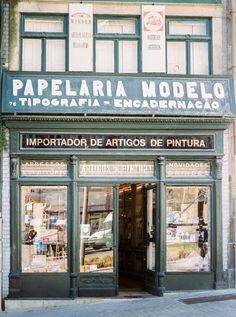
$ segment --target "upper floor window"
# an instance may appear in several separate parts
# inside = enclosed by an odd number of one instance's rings
[[[22,71],[66,71],[67,67],[66,63],[67,57],[66,49],[67,43],[67,22],[65,16],[33,16],[24,15],[22,18],[21,40],[22,50],[22,54],[21,67]]]
[[[95,20],[95,54],[94,67],[96,72],[121,73],[137,73],[139,70],[139,58],[138,54],[139,48],[139,19],[132,17],[121,17],[113,18],[97,17]]]
[[[211,66],[211,24],[209,19],[185,18],[167,18],[166,33],[167,47],[167,74],[181,74],[204,75],[211,74],[212,71]]]

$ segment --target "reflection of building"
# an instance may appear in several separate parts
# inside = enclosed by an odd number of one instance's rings
[[[9,17],[9,29],[3,23],[2,42],[9,42],[8,51],[4,56],[3,86],[1,102],[2,118],[10,138],[9,148],[3,152],[2,163],[4,174],[2,198],[4,225],[3,238],[6,253],[3,259],[3,295],[11,297],[69,297],[97,295],[116,295],[120,289],[140,288],[161,296],[165,290],[227,288],[234,272],[229,269],[228,228],[231,203],[229,199],[232,155],[232,122],[236,112],[232,87],[232,78],[224,75],[226,57],[224,7],[218,0],[186,1],[171,0],[150,6],[148,2],[101,2],[81,3],[77,1],[8,1],[3,0],[4,22]],[[24,229],[37,231],[36,241],[28,247],[20,237]],[[60,228],[64,230],[63,244],[59,238]],[[38,269],[46,263],[47,272]],[[91,242],[95,235],[99,243]],[[10,185],[10,201],[7,199]]]

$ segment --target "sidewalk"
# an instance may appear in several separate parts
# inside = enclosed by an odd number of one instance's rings
[[[138,294],[129,296],[134,298],[125,297],[86,299],[79,298],[74,300],[68,300],[65,306],[64,301],[54,300],[55,304],[61,304],[64,306],[58,307],[42,307],[35,310],[29,307],[30,311],[26,311],[26,307],[22,310],[1,312],[0,316],[23,317],[32,317],[32,312],[35,317],[41,317],[43,312],[44,317],[54,316],[59,317],[63,317],[67,316],[74,317],[130,317],[186,317],[236,317],[236,289],[229,289],[225,290],[214,290],[206,291],[184,292],[177,292],[165,293],[164,297],[145,296],[143,293],[144,298],[140,298]]]

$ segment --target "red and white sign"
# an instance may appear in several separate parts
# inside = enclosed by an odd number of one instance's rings
[[[165,15],[164,6],[153,5],[151,6],[142,6],[142,54],[143,72],[166,72],[165,44]]]

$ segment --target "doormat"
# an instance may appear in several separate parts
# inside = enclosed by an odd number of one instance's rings
[[[221,301],[232,300],[236,300],[236,294],[228,294],[224,295],[220,295],[204,297],[200,297],[184,299],[178,300],[181,302],[188,305],[201,303],[212,302]]]
[[[125,298],[143,298],[146,296],[134,295],[125,295],[121,297]]]

